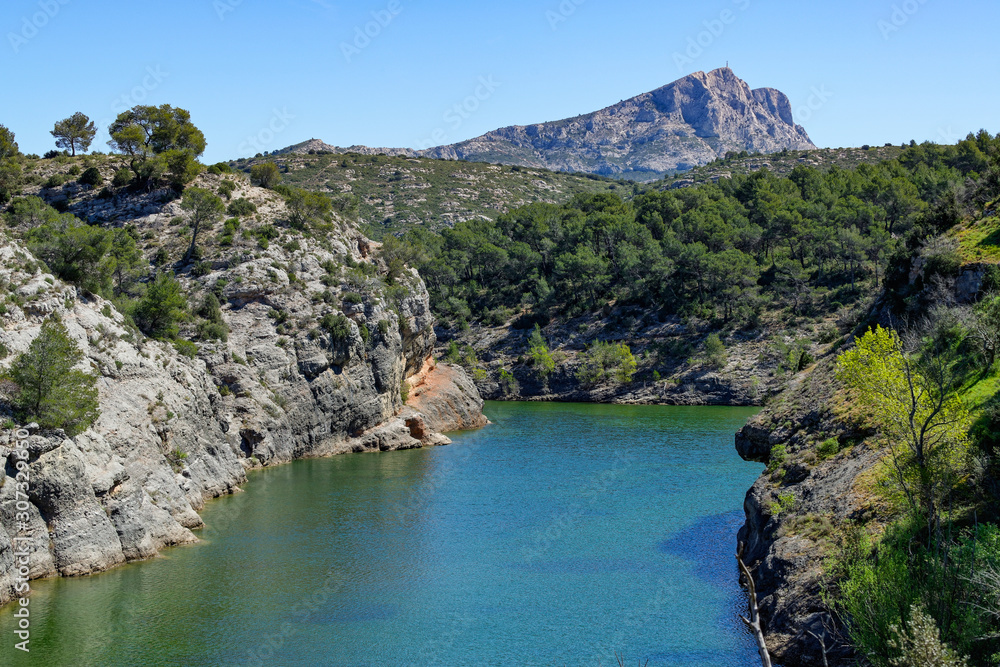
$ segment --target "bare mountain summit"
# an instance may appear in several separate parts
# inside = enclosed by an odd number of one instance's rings
[[[332,147],[314,140],[281,152],[308,152],[309,148],[342,152],[379,153],[497,163],[634,178],[644,180],[705,164],[732,151],[771,153],[787,149],[815,149],[804,128],[794,123],[789,99],[778,90],[769,88],[752,89],[727,67],[705,73],[700,71],[663,87],[596,112],[564,120],[533,125],[505,127],[464,142],[423,150],[353,147],[349,149]]]

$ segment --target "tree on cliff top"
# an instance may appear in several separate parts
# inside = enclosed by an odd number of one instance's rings
[[[154,180],[169,168],[178,182],[187,182],[197,174],[191,163],[204,152],[206,145],[204,134],[191,121],[190,112],[165,104],[158,107],[140,105],[121,113],[109,127],[111,139],[108,143],[110,147],[130,157],[130,166],[137,179]]]
[[[13,132],[4,126],[0,124],[0,204],[6,204],[17,192],[21,177],[21,167],[14,158],[20,154]]]
[[[77,147],[86,153],[96,134],[96,127],[94,122],[90,120],[88,116],[80,112],[76,112],[70,117],[56,122],[51,133],[56,139],[56,147],[64,149],[69,148],[74,157]]]
[[[100,415],[95,376],[75,368],[85,357],[61,322],[50,318],[43,325],[40,332],[27,351],[18,356],[5,377],[18,387],[12,402],[20,417],[27,421],[36,421],[44,428],[61,428],[71,436],[86,430]]]
[[[6,127],[0,124],[0,160],[4,160],[19,155],[19,150],[18,145],[15,140],[15,135]]]

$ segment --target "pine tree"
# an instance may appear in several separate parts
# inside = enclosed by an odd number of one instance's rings
[[[69,336],[65,326],[56,319],[49,319],[43,325],[39,334],[31,344],[28,350],[17,357],[6,377],[17,385],[14,407],[25,421],[36,421],[44,428],[61,428],[71,435],[79,434],[94,423],[100,414],[95,376],[75,368],[85,356]]]
[[[96,134],[96,125],[85,114],[78,112],[69,117],[56,123],[51,133],[56,139],[56,146],[64,149],[69,148],[74,157],[78,146],[84,153],[88,150]]]

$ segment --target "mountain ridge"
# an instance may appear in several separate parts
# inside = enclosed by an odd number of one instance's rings
[[[697,72],[666,85],[593,112],[553,122],[503,127],[466,141],[420,150],[406,148],[336,147],[314,139],[282,149],[275,154],[319,152],[373,154],[486,162],[650,180],[705,164],[734,151],[772,153],[787,149],[815,149],[804,128],[794,123],[790,101],[780,90],[765,87],[753,89],[727,67],[707,72]]]

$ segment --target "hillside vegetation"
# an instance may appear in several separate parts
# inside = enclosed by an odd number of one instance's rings
[[[611,338],[628,341],[634,326],[621,326],[623,316],[640,326],[674,320],[690,325],[688,341],[646,356],[638,377],[666,376],[670,366],[692,354],[709,331],[732,337],[760,331],[802,331],[804,325],[819,324],[820,330],[809,343],[828,343],[840,337],[854,307],[870,300],[899,259],[916,252],[924,258],[926,281],[959,271],[949,246],[927,243],[971,216],[980,201],[991,198],[988,183],[976,184],[979,172],[987,172],[994,139],[985,133],[955,147],[909,147],[892,160],[847,170],[832,166],[826,171],[799,164],[783,178],[766,169],[722,179],[717,183],[669,191],[647,190],[627,201],[613,193],[581,194],[564,204],[532,204],[490,220],[466,221],[438,233],[414,229],[397,241],[389,237],[382,252],[418,267],[429,287],[436,315],[456,331],[512,324],[515,330],[624,311]]]
[[[464,221],[483,219],[493,220],[512,209],[535,202],[562,203],[581,193],[619,192],[630,197],[634,187],[632,183],[592,175],[551,172],[543,169],[505,166],[484,163],[373,155],[349,154],[285,154],[231,162],[234,168],[248,172],[253,166],[273,161],[280,167],[282,183],[330,195],[341,209],[357,216],[365,232],[376,239],[418,227],[437,231]]]
[[[788,176],[798,166],[812,167],[824,172],[832,168],[853,169],[863,164],[874,164],[898,158],[906,147],[887,145],[879,147],[866,146],[855,148],[825,148],[805,150],[784,150],[769,154],[742,152],[732,152],[705,165],[697,166],[687,171],[679,172],[654,183],[650,187],[662,190],[712,183],[722,178],[729,178],[735,175],[747,175],[765,168],[777,176]]]

